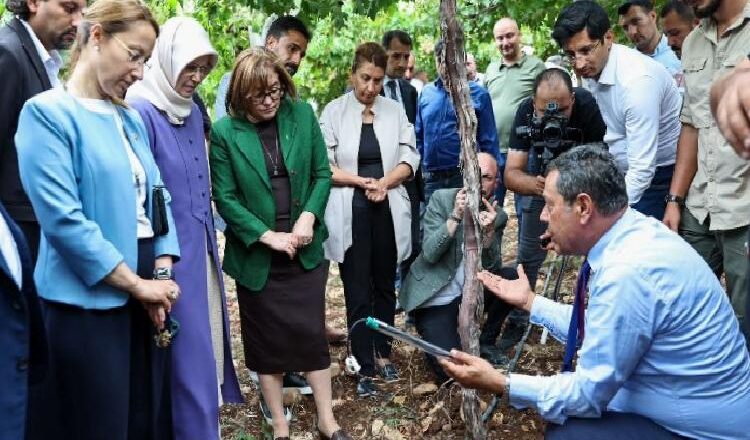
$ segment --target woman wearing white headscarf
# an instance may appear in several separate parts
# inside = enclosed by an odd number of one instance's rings
[[[217,53],[212,47],[206,32],[195,19],[180,17],[170,19],[163,25],[154,50],[145,70],[143,79],[128,90],[127,102],[139,112],[147,128],[152,151],[172,200],[172,208],[183,257],[172,273],[154,274],[159,277],[173,276],[182,289],[182,300],[172,308],[171,316],[181,325],[172,347],[172,411],[175,440],[202,439],[214,440],[219,438],[219,386],[224,401],[241,403],[242,399],[233,365],[224,293],[210,200],[210,182],[201,113],[192,98],[198,86],[217,63]]]

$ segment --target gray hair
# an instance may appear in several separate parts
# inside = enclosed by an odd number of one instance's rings
[[[611,215],[628,206],[628,199],[624,175],[617,167],[613,157],[602,144],[586,144],[574,148],[562,154],[548,165],[548,171],[557,170],[559,174],[557,182],[557,190],[568,205],[572,204],[578,195],[584,193],[589,195],[600,213],[605,216]]]

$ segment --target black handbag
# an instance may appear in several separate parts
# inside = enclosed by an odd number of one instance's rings
[[[155,236],[161,236],[166,235],[169,231],[169,225],[167,215],[166,205],[164,193],[164,185],[156,185],[153,187],[152,202],[152,228]]]

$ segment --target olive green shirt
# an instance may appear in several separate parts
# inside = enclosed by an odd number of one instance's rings
[[[750,221],[750,162],[740,159],[722,136],[710,111],[709,98],[712,83],[733,69],[738,62],[745,58],[750,50],[750,1],[740,18],[730,26],[721,38],[717,38],[717,26],[712,18],[703,19],[700,24],[684,41],[682,53],[685,81],[685,90],[681,121],[696,128],[698,132],[698,168],[687,195],[686,205],[692,215],[702,224],[710,215],[710,230],[730,230],[747,225]]]
[[[508,66],[500,60],[493,61],[488,67],[485,76],[484,84],[491,96],[500,151],[505,154],[508,149],[511,131],[517,108],[523,100],[532,94],[534,79],[546,68],[544,63],[536,57],[523,54],[520,60]]]

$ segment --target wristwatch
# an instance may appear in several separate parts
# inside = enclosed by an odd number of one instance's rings
[[[162,268],[155,268],[153,274],[153,278],[157,280],[168,280],[173,279],[174,275],[172,269],[173,268],[164,267],[160,267]]]
[[[679,206],[684,206],[685,202],[685,198],[674,194],[669,193],[666,197],[665,195],[665,202],[668,203],[675,203]]]
[[[457,223],[461,223],[462,219],[461,217],[458,217],[454,214],[452,212],[449,218]]]

